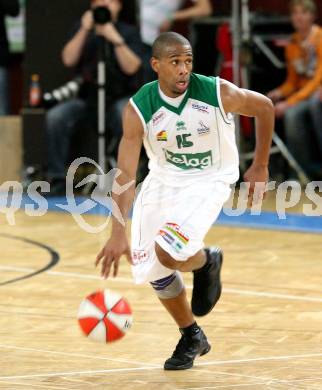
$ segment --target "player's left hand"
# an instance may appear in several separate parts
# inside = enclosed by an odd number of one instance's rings
[[[125,230],[122,229],[117,232],[112,234],[108,240],[105,245],[96,257],[95,266],[98,266],[101,262],[101,275],[104,279],[108,278],[112,268],[113,268],[113,276],[116,277],[118,273],[120,259],[122,255],[125,255],[130,264],[132,264],[131,250],[126,235]]]
[[[244,181],[250,183],[249,194],[248,196],[250,204],[256,204],[263,200],[265,196],[266,184],[269,178],[269,174],[267,165],[264,165],[253,163],[244,174]]]

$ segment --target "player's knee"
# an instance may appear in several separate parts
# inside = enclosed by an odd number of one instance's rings
[[[156,243],[155,244],[155,251],[157,256],[160,263],[167,268],[175,270],[177,270],[179,269],[181,264],[177,261],[172,258],[169,254]]]
[[[160,299],[168,299],[175,298],[180,295],[183,289],[184,289],[184,285],[182,277],[180,273],[176,271],[172,274],[164,278],[151,282],[151,284],[157,295]]]

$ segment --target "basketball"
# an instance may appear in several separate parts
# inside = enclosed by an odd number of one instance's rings
[[[132,324],[132,312],[129,303],[119,294],[110,290],[104,290],[95,292],[87,296],[81,303],[77,315],[79,324],[84,334],[91,339],[97,342],[106,343],[115,341],[123,337]]]

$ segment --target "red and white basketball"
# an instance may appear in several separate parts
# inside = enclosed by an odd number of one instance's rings
[[[95,292],[89,295],[81,302],[78,313],[78,320],[82,330],[86,336],[95,341],[105,343],[117,340],[123,337],[132,324],[132,312],[129,303],[119,294],[110,290],[104,290]]]

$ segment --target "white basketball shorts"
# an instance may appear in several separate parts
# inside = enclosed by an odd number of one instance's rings
[[[174,271],[165,267],[159,262],[155,252],[155,246],[156,242],[177,261],[184,261],[198,252],[204,245],[204,237],[217,218],[224,204],[229,197],[231,190],[229,184],[217,181],[199,181],[191,185],[176,187],[163,184],[158,178],[148,175],[143,184],[134,204],[131,229],[132,269],[135,283],[139,284],[157,280],[172,274]]]

